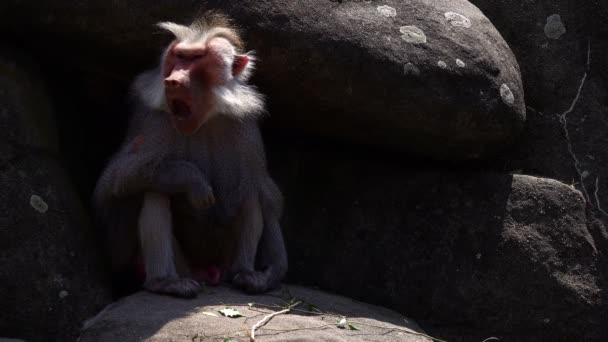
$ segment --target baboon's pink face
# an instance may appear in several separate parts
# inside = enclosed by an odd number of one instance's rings
[[[184,135],[192,135],[207,121],[215,109],[215,97],[212,90],[225,84],[242,73],[249,61],[247,55],[237,55],[233,46],[227,39],[220,37],[215,37],[203,42],[186,42],[174,41],[169,48],[163,64],[163,74],[166,100],[168,105],[171,121],[175,129]]]

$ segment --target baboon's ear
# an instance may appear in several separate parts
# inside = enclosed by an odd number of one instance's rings
[[[250,57],[246,55],[236,55],[235,58],[232,68],[232,71],[233,77],[239,77],[245,70],[250,62]]]
[[[241,55],[236,55],[233,66],[232,71],[233,76],[243,82],[248,80],[252,73],[255,67],[256,58],[254,52],[250,51],[245,54]]]

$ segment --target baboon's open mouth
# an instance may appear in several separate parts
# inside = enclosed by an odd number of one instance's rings
[[[191,108],[187,102],[182,100],[173,100],[171,103],[171,114],[177,118],[179,120],[184,120],[190,117],[192,114]]]

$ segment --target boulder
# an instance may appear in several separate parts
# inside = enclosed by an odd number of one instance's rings
[[[585,202],[581,193],[570,186],[554,180],[529,176],[488,173],[452,166],[450,170],[421,165],[415,161],[388,162],[391,154],[316,146],[283,147],[270,140],[272,168],[286,196],[284,228],[290,260],[289,281],[314,286],[403,312],[417,321],[428,331],[442,339],[470,341],[496,336],[502,341],[577,340],[595,340],[608,335],[603,322],[602,280],[598,270],[598,249],[586,223]]]
[[[368,2],[364,1],[322,1],[306,0],[292,3],[277,0],[215,1],[202,3],[208,8],[218,8],[231,15],[245,30],[249,47],[256,50],[260,58],[257,82],[269,98],[272,125],[281,129],[298,130],[348,141],[408,150],[427,156],[450,159],[471,159],[493,153],[515,140],[525,121],[525,104],[518,64],[507,45],[488,19],[475,6],[464,0],[430,0]],[[64,61],[65,48],[48,49],[49,35],[53,36],[52,43],[67,48],[81,66],[131,76],[145,66],[156,62],[162,46],[168,42],[169,36],[155,34],[154,23],[166,20],[188,22],[201,3],[188,0],[150,3],[145,1],[115,2],[99,1],[29,2],[9,0],[0,3],[0,12],[11,13],[0,25],[9,32],[29,32],[34,39],[43,32],[44,41],[32,44],[33,53],[47,54],[55,52]],[[91,48],[75,50],[72,46],[85,44]]]
[[[31,341],[68,341],[74,339],[83,321],[97,311],[110,300],[110,293],[104,278],[100,255],[95,244],[85,210],[71,184],[65,171],[57,160],[57,142],[53,112],[41,79],[33,66],[28,65],[27,58],[17,53],[1,53],[0,58],[0,126],[4,133],[0,139],[0,225],[0,319],[0,332],[4,335],[21,338]]]
[[[250,341],[248,332],[267,315],[281,311],[290,304],[301,303],[288,313],[278,314],[254,332],[255,341],[336,341],[396,341],[417,342],[430,341],[415,323],[393,311],[358,302],[342,297],[296,286],[285,286],[282,291],[256,296],[250,296],[225,287],[209,288],[207,292],[192,300],[184,300],[142,292],[135,294],[109,306],[85,325],[78,342],[131,341],[135,342],[144,341],[166,342],[173,341]],[[229,318],[219,312],[227,308],[235,310],[242,316]],[[343,317],[347,319],[343,329],[336,325]]]

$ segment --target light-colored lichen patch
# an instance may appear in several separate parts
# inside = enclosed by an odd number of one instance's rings
[[[470,19],[461,14],[454,12],[446,12],[444,15],[446,19],[452,26],[459,27],[469,28],[471,27],[471,23]]]
[[[508,86],[507,84],[502,84],[500,88],[500,95],[503,101],[511,106],[515,101],[514,95],[511,90]]]
[[[378,5],[377,10],[382,16],[389,17],[396,17],[397,12],[396,12],[395,8],[385,5],[381,6],[379,6]]]
[[[30,199],[30,205],[36,210],[41,213],[45,213],[48,209],[48,205],[40,196],[36,195],[32,195]]]
[[[437,65],[442,69],[446,69],[447,67],[447,63],[443,61],[438,61]]]
[[[68,291],[64,290],[63,290],[59,292],[59,298],[63,299],[64,298],[68,296],[69,295]]]
[[[460,59],[456,59],[456,65],[461,68],[463,68],[467,65]]]
[[[544,28],[544,32],[547,37],[551,39],[559,39],[562,35],[566,33],[566,29],[563,23],[559,14],[554,14],[548,17]]]
[[[404,65],[404,74],[410,76],[418,76],[420,73],[420,71],[418,67],[412,63],[410,62],[409,62]]]
[[[412,25],[408,25],[406,26],[401,26],[399,30],[402,35],[401,38],[409,43],[420,44],[427,42],[427,38],[425,34],[421,29],[416,26]]]

